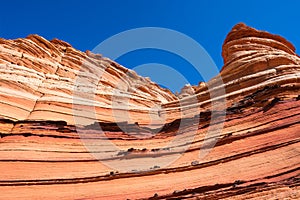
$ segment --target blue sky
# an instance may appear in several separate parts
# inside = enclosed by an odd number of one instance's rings
[[[214,60],[218,68],[222,68],[221,48],[223,41],[232,26],[239,22],[243,22],[258,29],[264,30],[281,35],[300,48],[300,28],[299,24],[300,18],[300,1],[294,0],[279,1],[275,0],[230,1],[174,0],[121,0],[91,1],[87,0],[81,1],[75,0],[71,1],[55,0],[49,1],[1,1],[0,24],[0,38],[12,38],[25,37],[29,34],[36,33],[48,39],[57,38],[67,41],[81,51],[91,50],[102,41],[115,34],[129,29],[141,27],[162,27],[172,29],[184,33],[201,44]],[[153,50],[132,52],[121,57],[117,61],[130,68],[147,63],[161,63],[172,67],[180,72],[192,84],[197,84],[202,77],[193,70],[189,63],[179,57],[163,51]]]

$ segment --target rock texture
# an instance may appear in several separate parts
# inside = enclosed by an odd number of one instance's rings
[[[56,39],[48,41],[38,35],[30,35],[26,39],[0,40],[0,143],[0,199],[190,199],[247,199],[299,199],[300,169],[300,60],[292,44],[279,36],[251,28],[243,24],[237,24],[232,29],[224,41],[222,54],[224,61],[224,65],[219,75],[208,82],[186,88],[184,97],[179,99],[169,91],[106,58],[88,51],[84,53],[72,48],[70,44]],[[205,156],[199,158],[199,149],[210,149]],[[97,156],[110,152],[100,163]],[[119,147],[107,149],[108,141]],[[165,160],[173,160],[167,165],[160,166]],[[122,167],[118,170],[110,168],[116,164]],[[144,168],[138,168],[142,164]]]
[[[145,78],[138,76],[134,71],[127,69],[112,61],[90,52],[83,53],[73,48],[68,44],[56,39],[48,41],[41,37],[36,35],[30,35],[26,39],[8,40],[0,39],[1,89],[1,107],[3,108],[0,114],[3,118],[10,119],[14,121],[23,120],[45,120],[45,115],[47,115],[47,120],[63,120],[70,124],[74,124],[72,115],[73,93],[76,87],[82,87],[83,83],[86,90],[92,90],[95,96],[97,104],[95,105],[99,121],[113,121],[107,110],[111,110],[112,104],[111,100],[112,96],[117,99],[130,94],[130,101],[125,104],[128,108],[135,108],[145,112],[154,106],[177,99],[170,91],[162,89],[156,84]],[[86,81],[81,80],[75,80],[81,73],[87,77]],[[133,121],[139,121],[135,117],[131,117]],[[123,107],[121,103],[115,107]],[[88,106],[86,102],[81,106]],[[101,80],[99,77],[101,73]],[[141,118],[141,111],[139,115]]]

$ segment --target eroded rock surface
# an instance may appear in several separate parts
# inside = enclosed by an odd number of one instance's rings
[[[243,199],[247,198],[260,199],[299,199],[300,167],[300,58],[296,55],[294,46],[282,37],[254,29],[242,24],[234,26],[224,41],[223,50],[224,65],[219,75],[208,82],[189,87],[186,97],[179,99],[169,91],[104,57],[88,51],[84,53],[72,48],[70,44],[56,39],[48,41],[38,35],[31,35],[24,39],[8,40],[0,39],[0,136],[0,195],[1,199],[155,199]],[[209,150],[204,157],[199,157],[200,150]],[[109,154],[100,163],[98,155]],[[107,148],[109,142],[118,148]],[[166,165],[160,165],[165,161],[171,161]],[[84,142],[82,136],[89,138]]]
[[[74,101],[74,92],[82,88],[87,93],[92,93],[95,95],[92,103],[87,102],[88,98],[83,97],[82,101],[78,100],[76,103],[81,104],[84,109],[90,105],[95,106],[98,121],[112,122],[114,120],[109,113],[112,108],[117,109],[131,109],[142,110],[138,113],[142,119],[142,112],[146,112],[152,107],[177,99],[169,90],[163,89],[156,84],[147,79],[137,75],[135,72],[99,55],[95,55],[90,52],[83,53],[73,48],[68,44],[62,41],[56,39],[48,41],[37,35],[31,35],[24,39],[8,40],[0,39],[1,90],[1,107],[3,108],[0,114],[3,118],[10,119],[14,121],[23,120],[62,120],[74,125],[73,116],[72,105]],[[130,95],[130,100],[122,102],[122,98]],[[138,121],[133,115],[131,121]],[[117,100],[112,101],[112,97]]]

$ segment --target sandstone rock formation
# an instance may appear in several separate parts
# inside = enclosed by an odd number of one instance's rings
[[[37,35],[30,35],[26,39],[0,40],[0,131],[1,135],[0,158],[0,194],[1,199],[155,199],[194,199],[198,198],[215,199],[243,199],[247,198],[260,199],[299,199],[300,167],[300,58],[296,55],[294,46],[282,37],[254,29],[242,24],[234,26],[224,41],[222,54],[224,61],[224,65],[219,75],[208,82],[192,87],[194,92],[181,99],[149,80],[105,57],[88,51],[84,53],[72,48],[70,44],[56,39],[48,41]],[[199,149],[206,151],[205,156],[199,157]]]
[[[181,99],[185,97],[188,97],[195,94],[195,92],[193,86],[189,85],[191,84],[186,84],[181,90],[179,94],[177,95],[176,96]]]

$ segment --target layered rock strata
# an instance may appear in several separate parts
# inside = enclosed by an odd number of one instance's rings
[[[155,199],[243,199],[247,198],[260,199],[299,199],[300,169],[300,75],[300,58],[296,55],[294,46],[282,37],[254,29],[242,24],[234,26],[224,41],[222,54],[224,61],[224,65],[219,75],[208,82],[192,87],[195,92],[179,99],[169,91],[160,87],[147,78],[140,77],[134,72],[102,56],[88,52],[84,53],[72,48],[70,44],[56,39],[48,41],[38,35],[31,35],[24,39],[8,40],[0,39],[0,131],[1,135],[0,158],[0,194],[1,199]],[[201,153],[208,149],[204,157],[199,157],[199,149]]]

